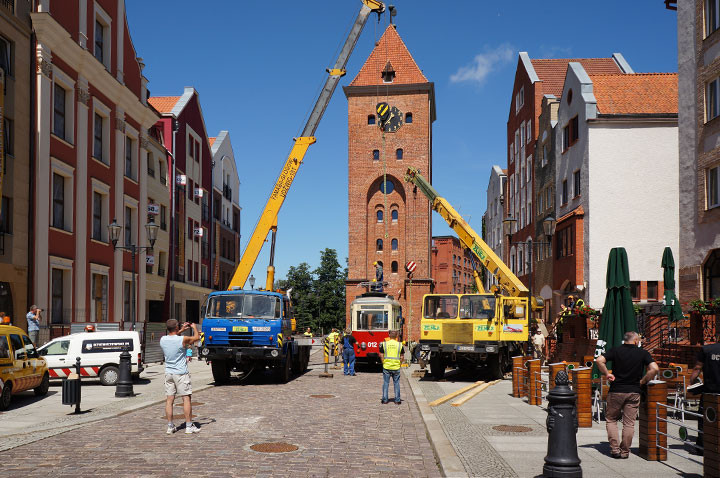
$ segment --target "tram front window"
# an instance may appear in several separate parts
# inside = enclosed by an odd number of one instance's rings
[[[462,319],[490,319],[494,317],[495,307],[495,297],[490,295],[486,296],[480,295],[466,295],[461,297],[460,302],[460,312],[459,317]]]
[[[357,315],[357,330],[388,330],[388,315],[387,311],[359,311]]]
[[[438,295],[434,296],[428,296],[425,298],[424,309],[424,318],[429,319],[456,318],[458,314],[458,297],[450,295]]]

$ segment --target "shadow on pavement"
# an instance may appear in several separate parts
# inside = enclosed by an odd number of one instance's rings
[[[12,399],[9,408],[6,410],[9,411],[33,404],[40,401],[59,393],[59,391],[50,390],[46,395],[42,396],[35,396],[33,391],[29,390],[12,396]]]

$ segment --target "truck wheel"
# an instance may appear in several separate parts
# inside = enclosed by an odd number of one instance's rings
[[[290,379],[291,373],[291,356],[286,355],[285,359],[278,363],[274,371],[275,375],[275,381],[278,383],[283,384],[287,383]]]
[[[11,400],[12,388],[12,384],[8,381],[6,381],[0,395],[0,410],[5,410],[9,407]]]
[[[502,355],[502,352],[501,352],[488,357],[488,368],[491,379],[495,380],[502,379],[504,375]]]
[[[47,394],[49,389],[49,374],[45,373],[41,382],[39,386],[34,389],[34,394],[37,396],[43,396]]]
[[[119,378],[119,372],[118,367],[114,366],[107,366],[100,371],[99,377],[101,384],[107,386],[112,386],[116,385]]]
[[[226,360],[212,360],[211,363],[212,373],[214,381],[214,386],[222,385],[228,382],[230,375],[230,371]]]
[[[432,354],[430,361],[430,368],[431,374],[436,380],[440,380],[444,378],[446,367],[446,365],[439,354]]]
[[[292,360],[292,374],[299,374],[304,371],[303,364],[303,356],[304,358],[303,348],[298,347],[297,353],[293,355]]]

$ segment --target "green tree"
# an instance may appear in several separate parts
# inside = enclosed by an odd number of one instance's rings
[[[293,304],[294,314],[297,324],[297,331],[303,331],[308,327],[314,328],[315,305],[313,295],[313,285],[314,279],[309,264],[303,262],[297,266],[291,266],[288,271],[287,278],[278,282],[278,286],[282,289],[287,290],[292,288],[291,295]]]
[[[316,278],[313,284],[313,289],[317,314],[316,319],[316,327],[327,329],[334,327],[344,328],[345,324],[345,280],[346,270],[342,268],[337,257],[336,249],[325,248],[321,253],[320,265],[313,272]]]

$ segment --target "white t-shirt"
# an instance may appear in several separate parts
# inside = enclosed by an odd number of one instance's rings
[[[534,345],[541,348],[544,344],[545,343],[545,339],[543,335],[541,334],[534,334],[532,340]]]

